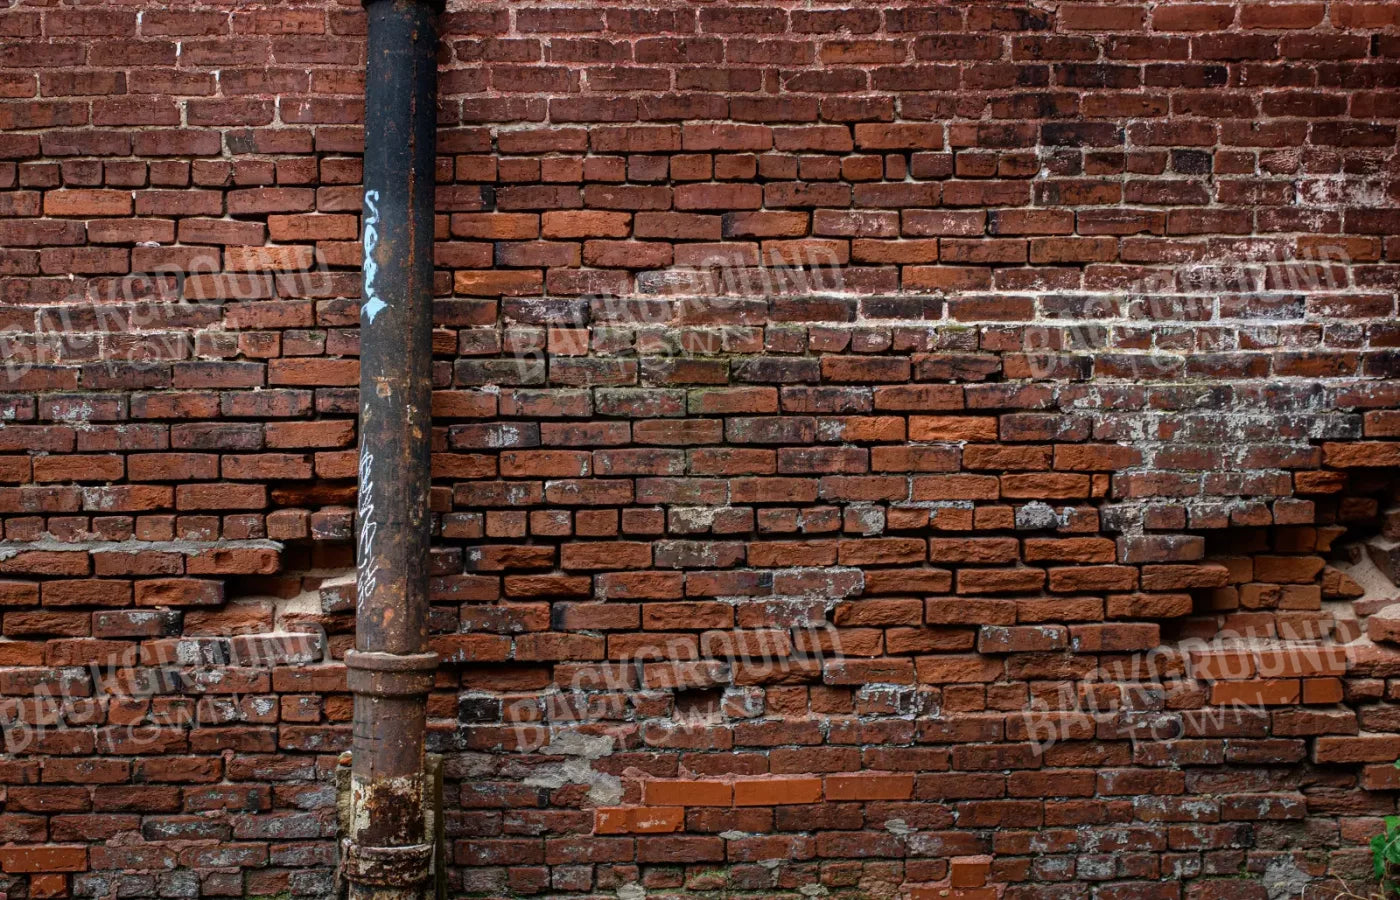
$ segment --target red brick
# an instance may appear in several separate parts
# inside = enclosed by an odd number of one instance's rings
[[[79,845],[50,845],[41,846],[14,846],[0,847],[0,868],[7,873],[31,873],[84,871],[87,867],[87,850]]]
[[[159,579],[137,582],[135,592],[137,606],[206,606],[217,605],[223,601],[222,582],[192,579]]]
[[[671,833],[684,830],[684,809],[679,807],[598,808],[595,813],[595,834],[642,834]]]
[[[822,795],[822,780],[818,778],[769,778],[758,779],[740,779],[733,784],[733,805],[741,807],[809,804],[820,802]]]
[[[717,806],[731,806],[733,798],[733,787],[730,783],[714,781],[659,780],[644,781],[644,794],[647,803],[652,805],[694,807]]]
[[[912,798],[914,787],[914,775],[881,775],[862,774],[858,775],[830,775],[825,778],[825,795],[828,802],[908,800]]]
[[[57,216],[116,216],[131,215],[133,207],[132,195],[129,191],[84,189],[48,191],[44,196],[44,210],[46,215]]]

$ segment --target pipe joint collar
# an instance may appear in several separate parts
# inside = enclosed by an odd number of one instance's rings
[[[438,653],[396,654],[383,652],[350,650],[345,657],[348,687],[352,693],[381,697],[427,695],[432,687],[439,659]]]
[[[426,843],[402,846],[365,846],[346,840],[343,844],[343,873],[348,880],[355,883],[383,887],[409,887],[420,884],[429,877],[434,845]]]

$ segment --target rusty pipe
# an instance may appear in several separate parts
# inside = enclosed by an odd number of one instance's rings
[[[432,851],[423,820],[426,702],[437,660],[427,649],[427,579],[430,538],[429,479],[431,326],[438,23],[441,3],[428,0],[365,0],[368,21],[363,206],[363,291],[360,322],[359,463],[356,525],[357,597],[355,649],[346,656],[349,686],[354,698],[349,828],[342,863],[352,900],[418,900],[424,893]]]

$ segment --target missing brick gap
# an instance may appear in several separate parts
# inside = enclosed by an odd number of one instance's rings
[[[1400,644],[1400,561],[1400,542],[1395,537],[1396,527],[1392,522],[1400,522],[1400,509],[1385,516],[1380,530],[1366,537],[1338,548],[1332,570],[1324,574],[1324,596],[1336,596],[1338,600],[1328,604],[1337,618],[1338,629],[1337,640],[1360,648],[1393,647]]]
[[[1400,654],[1400,501],[1400,484],[1388,473],[1378,471],[1351,474],[1348,493],[1336,503],[1336,537],[1326,554],[1329,563],[1320,577],[1325,610],[1333,614],[1335,625],[1333,640],[1346,645],[1350,661]]]
[[[1279,527],[1270,532],[1271,545],[1232,552],[1236,558],[1248,554],[1255,564],[1254,581],[1225,589],[1237,592],[1239,602],[1230,610],[1214,607],[1208,611],[1225,613],[1225,626],[1217,637],[1219,649],[1277,653],[1296,651],[1295,666],[1308,659],[1327,667],[1343,666],[1347,670],[1400,661],[1400,498],[1400,487],[1383,473],[1354,473],[1345,493],[1319,506],[1323,512],[1316,525]],[[1278,630],[1265,633],[1246,627],[1230,628],[1231,618],[1246,622],[1254,612],[1277,612]],[[1311,558],[1320,566],[1314,578],[1301,568],[1283,569]],[[1323,692],[1335,692],[1340,703],[1341,685],[1326,686],[1323,681],[1315,682]],[[1323,693],[1309,699],[1305,690],[1304,703],[1327,703]],[[1258,567],[1267,559],[1272,570],[1264,574]]]
[[[722,720],[723,690],[718,688],[677,689],[674,694],[674,716],[679,721],[691,724],[717,724]]]
[[[294,627],[288,627],[287,617],[304,616],[316,616],[322,614],[322,586],[303,590],[293,596],[274,598],[273,603],[276,625],[285,630],[299,630]]]

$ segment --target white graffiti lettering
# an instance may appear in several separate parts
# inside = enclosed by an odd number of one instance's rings
[[[363,253],[364,258],[363,265],[365,302],[361,311],[372,325],[377,315],[388,305],[378,296],[375,286],[375,278],[377,274],[377,262],[374,255],[379,237],[378,233],[379,215],[377,204],[379,200],[379,191],[371,190],[365,193],[364,201],[367,211],[364,224]]]
[[[373,497],[374,484],[371,472],[374,460],[373,453],[362,447],[359,458],[358,474],[359,483],[356,514],[358,522],[357,555],[357,574],[356,578],[357,596],[361,601],[372,593],[377,583],[378,563],[374,556],[374,545],[378,527],[373,518],[375,511]]]

